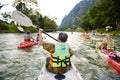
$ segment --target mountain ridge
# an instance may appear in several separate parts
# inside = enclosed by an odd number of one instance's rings
[[[73,26],[78,27],[79,23],[79,22],[84,14],[93,6],[98,2],[101,0],[83,0],[81,1],[74,6],[72,10],[67,14],[69,15],[65,15],[63,19],[62,20],[61,25],[60,23],[60,28],[72,28]]]

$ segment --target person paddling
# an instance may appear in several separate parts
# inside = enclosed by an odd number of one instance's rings
[[[65,33],[59,33],[58,39],[56,40],[58,40],[55,44],[51,43],[49,43],[43,42],[42,37],[42,31],[44,30],[40,29],[39,30],[39,44],[43,46],[43,49],[47,50],[50,54],[46,55],[47,59],[46,57],[46,67],[48,71],[56,74],[62,74],[70,70],[71,66],[71,63],[70,58],[73,54],[73,52],[70,48],[66,42],[68,37],[69,36]]]
[[[27,31],[25,35],[24,33],[24,42],[27,42],[34,41],[34,38],[31,36],[29,30],[28,33]]]
[[[37,43],[39,40],[39,34],[38,32],[36,39]]]
[[[116,53],[114,46],[114,41],[108,33],[101,43],[97,48],[99,48],[101,51],[102,52],[110,56],[117,54]]]
[[[100,49],[113,50],[114,50],[114,41],[108,33],[105,38],[105,40],[104,38],[102,42],[99,47],[98,45],[99,50]]]

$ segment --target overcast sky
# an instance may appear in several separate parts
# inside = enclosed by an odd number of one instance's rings
[[[68,14],[75,5],[79,2],[81,1],[79,0],[38,0],[40,11],[41,14],[44,15],[48,16],[49,17],[55,19],[56,23],[59,25],[61,22],[64,16]],[[9,5],[3,7],[0,11],[1,12],[8,12],[9,10],[9,12],[12,11],[13,11],[12,5],[11,4],[12,4],[14,0],[0,0],[1,3],[4,4],[9,4]]]

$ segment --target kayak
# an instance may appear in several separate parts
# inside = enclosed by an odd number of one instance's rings
[[[72,64],[71,69],[67,72],[61,75],[53,74],[55,73],[48,72],[45,66],[45,63],[41,70],[40,74],[38,78],[38,80],[83,80],[83,79],[79,72],[74,65],[75,64]]]
[[[118,73],[119,76],[120,74],[120,62],[115,61],[113,58],[109,57],[109,59],[107,61],[108,66],[109,66]]]
[[[20,48],[26,48],[31,47],[38,44],[38,42],[24,42],[20,43],[21,44],[17,47]]]
[[[115,50],[111,50],[101,49],[101,52],[108,55],[112,55],[116,53]]]
[[[101,43],[97,43],[96,45],[96,52],[97,50],[100,54],[101,52],[109,56],[112,55],[116,54],[116,51],[114,50],[100,49],[97,48],[100,44]]]
[[[120,74],[120,62],[118,62],[114,59],[111,57],[113,56],[118,53],[116,53],[116,52],[112,50],[108,50],[102,49],[101,51],[100,49],[98,55],[99,53],[101,57],[109,67],[110,67],[117,73],[118,73],[119,76]],[[102,54],[103,53],[105,54]],[[106,56],[106,54],[107,54],[107,55]]]

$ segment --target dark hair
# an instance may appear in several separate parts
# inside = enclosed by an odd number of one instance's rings
[[[39,36],[39,34],[36,35]]]
[[[66,42],[68,37],[69,36],[65,33],[60,33],[59,36],[60,41],[62,42]]]
[[[30,34],[29,30],[27,33],[26,31],[26,34]]]

